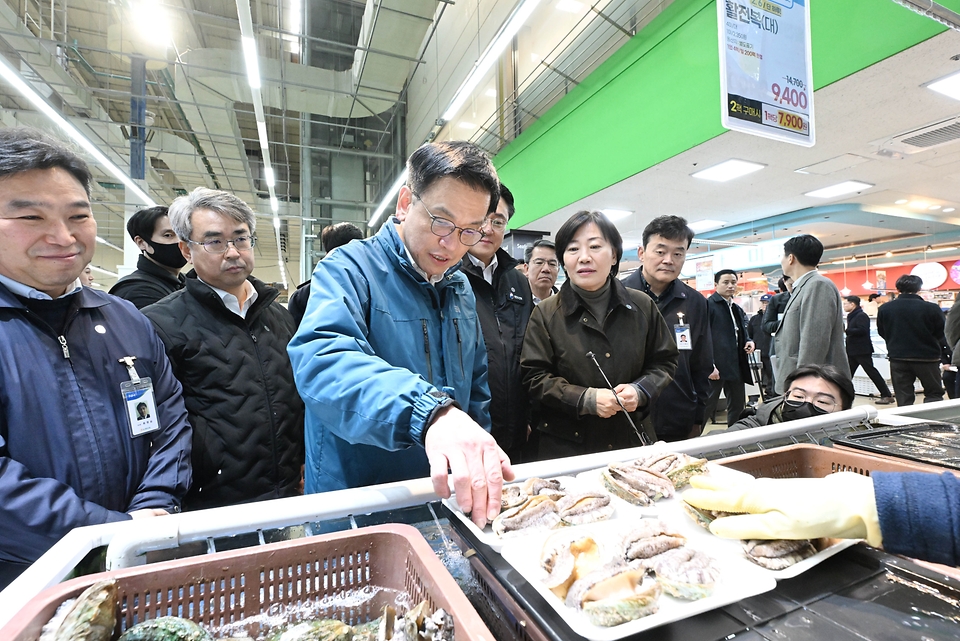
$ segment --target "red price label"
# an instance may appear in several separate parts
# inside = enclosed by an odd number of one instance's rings
[[[787,105],[806,111],[808,104],[808,99],[805,92],[792,87],[785,87],[781,88],[779,84],[773,83],[771,86],[771,92],[774,98],[774,101],[780,104]]]

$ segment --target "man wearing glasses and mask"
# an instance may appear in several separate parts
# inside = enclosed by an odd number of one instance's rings
[[[487,360],[473,293],[459,266],[466,252],[484,238],[482,228],[489,215],[497,211],[500,184],[494,167],[483,151],[469,142],[428,143],[415,151],[407,161],[408,181],[399,191],[395,214],[374,237],[345,245],[315,266],[308,305],[299,329],[288,348],[299,389],[306,406],[306,493],[320,492],[431,476],[437,494],[449,496],[448,477],[452,477],[459,505],[481,527],[500,512],[502,482],[514,478],[507,456],[489,433],[490,423]]]
[[[501,247],[508,222],[515,212],[514,198],[508,188],[501,184],[499,203],[495,212],[489,215],[482,228],[485,237],[469,249],[462,266],[476,297],[478,314],[488,356],[488,381],[491,393],[490,411],[492,426],[491,433],[513,463],[521,462],[523,448],[528,439],[529,399],[520,368],[520,358],[525,330],[533,308],[533,302],[527,278],[516,267],[520,263]]]
[[[250,276],[254,268],[255,214],[242,200],[226,192],[199,188],[175,200],[169,210],[170,223],[180,240],[181,253],[195,268],[187,275],[185,288],[142,310],[153,323],[164,344],[175,375],[181,383],[189,419],[194,429],[193,451],[194,483],[184,500],[184,509],[198,509],[298,495],[303,459],[303,404],[297,392],[286,347],[297,326],[288,311],[276,301],[279,291]]]
[[[786,391],[782,396],[776,397],[758,407],[754,415],[745,417],[727,429],[738,430],[785,422],[851,409],[855,394],[851,379],[832,365],[809,365],[798,368],[786,377],[784,385]],[[719,432],[714,430],[711,435]]]

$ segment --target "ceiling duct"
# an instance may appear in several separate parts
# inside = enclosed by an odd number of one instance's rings
[[[896,152],[907,154],[913,154],[941,147],[956,142],[960,137],[960,116],[957,116],[899,134],[890,138],[874,141],[870,143],[879,147],[881,151]]]

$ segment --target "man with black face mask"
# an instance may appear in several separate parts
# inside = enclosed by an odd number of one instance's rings
[[[785,394],[774,398],[759,406],[754,415],[745,417],[727,429],[738,430],[785,422],[850,409],[855,395],[852,381],[835,367],[830,365],[809,365],[796,368],[784,381]],[[711,435],[719,432],[713,431]]]
[[[180,249],[178,239],[172,228],[167,215],[168,208],[163,205],[137,211],[127,223],[127,231],[142,252],[135,271],[122,278],[110,289],[109,293],[130,301],[139,309],[154,303],[184,287],[185,280],[180,271],[187,262]]]

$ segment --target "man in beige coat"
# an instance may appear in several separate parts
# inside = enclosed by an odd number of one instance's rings
[[[784,275],[793,278],[793,291],[775,335],[776,373],[776,392],[782,394],[784,390],[783,383],[788,375],[799,367],[807,365],[832,365],[849,378],[850,373],[844,345],[844,332],[840,294],[833,282],[818,273],[816,268],[823,253],[823,244],[813,235],[802,235],[790,239],[784,245],[784,256],[781,262]]]

